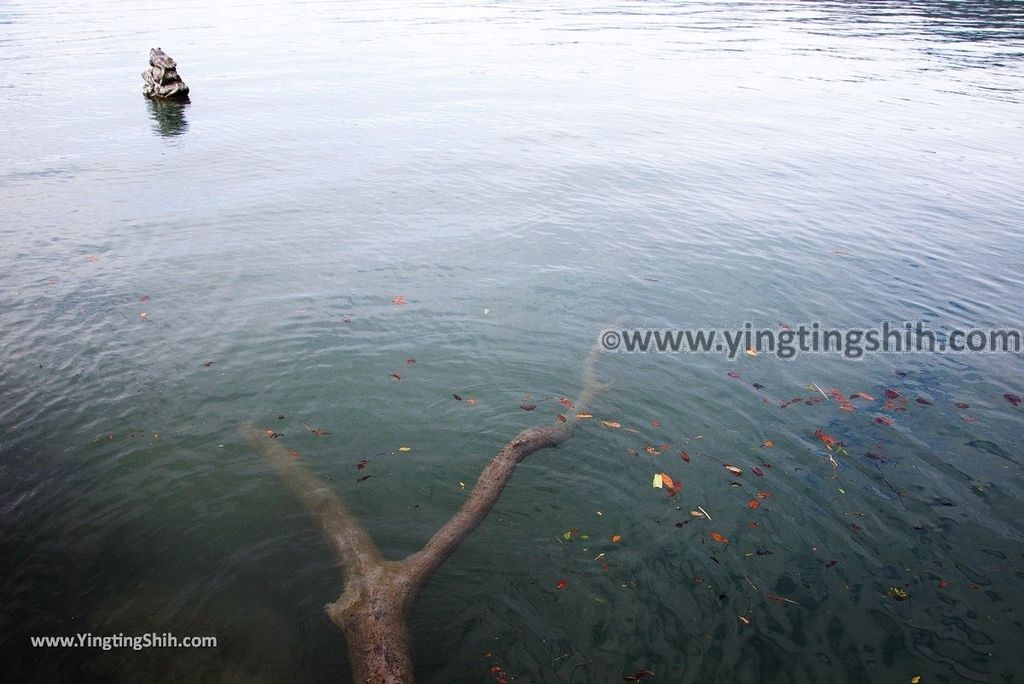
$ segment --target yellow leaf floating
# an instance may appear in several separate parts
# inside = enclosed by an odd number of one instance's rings
[[[411,451],[411,447],[406,446],[402,446],[397,450],[400,452],[406,452]]]
[[[754,357],[758,356],[758,352],[756,349],[752,348],[747,348],[745,351],[746,354],[750,356]]]
[[[910,679],[911,684],[920,684],[920,683],[922,679],[920,675],[915,675]]]
[[[652,485],[655,488],[663,488],[663,479],[662,474],[658,473],[654,475]]]

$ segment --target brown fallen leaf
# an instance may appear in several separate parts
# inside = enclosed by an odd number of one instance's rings
[[[613,421],[602,420],[600,424],[605,428],[616,429],[621,428],[621,424],[619,422]]]
[[[585,420],[592,419],[593,415],[589,413],[577,413],[576,418],[580,420]]]
[[[574,408],[574,405],[571,399],[565,398],[558,400],[561,405],[567,408]]]
[[[534,404],[522,404],[521,403],[520,408],[525,411],[532,411],[536,409],[538,405]]]
[[[735,476],[742,476],[743,472],[741,468],[735,466],[730,464],[723,464],[723,467],[728,471]]]
[[[393,372],[391,373],[390,374],[390,378],[397,380],[401,380],[401,375],[397,372]]]
[[[710,532],[708,536],[716,542],[724,544],[728,544],[730,539],[716,532]]]
[[[391,299],[392,303],[398,305],[403,305],[408,304],[408,300],[402,295],[397,295]]]
[[[772,448],[774,447],[774,443],[773,441],[769,439],[770,440],[765,440],[759,445],[763,448]]]

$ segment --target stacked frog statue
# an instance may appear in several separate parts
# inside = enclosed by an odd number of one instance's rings
[[[175,61],[158,47],[150,50],[149,61],[150,67],[141,74],[144,80],[143,94],[149,98],[188,100],[189,89],[178,74]]]

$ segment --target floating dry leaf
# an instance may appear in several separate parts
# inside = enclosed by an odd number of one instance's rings
[[[589,413],[582,413],[582,412],[576,414],[576,418],[580,420],[585,420],[592,419],[593,415]]]
[[[723,467],[728,471],[735,476],[742,476],[743,470],[740,468],[730,464],[723,464]]]
[[[621,535],[616,534],[611,537],[611,541],[614,543],[618,543],[622,539]]]
[[[567,580],[563,579],[559,579],[556,584],[556,589],[558,590],[562,590],[566,588],[567,584]]]
[[[621,428],[621,424],[616,421],[612,421],[602,420],[600,424],[605,428],[616,429]]]
[[[403,305],[408,304],[408,300],[402,295],[397,295],[391,299],[392,303],[398,305]]]
[[[716,532],[710,532],[709,535],[710,538],[719,543],[725,544],[729,543],[729,539],[726,537]]]

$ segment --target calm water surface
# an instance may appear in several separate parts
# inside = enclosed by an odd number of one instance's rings
[[[278,429],[286,446],[342,493],[392,558],[415,551],[460,504],[487,459],[519,429],[554,417],[557,398],[577,393],[583,356],[608,324],[701,327],[822,321],[839,328],[920,319],[939,331],[956,326],[1023,326],[1024,5],[1013,2],[602,2],[230,3],[12,2],[0,4],[0,674],[5,681],[347,681],[344,640],[320,608],[338,595],[341,580],[313,521],[235,432],[244,420]],[[1022,412],[1001,397],[1024,389],[1020,355],[759,358],[679,355],[602,355],[599,372],[616,383],[593,413],[639,431],[601,429],[595,420],[561,448],[528,459],[487,521],[428,584],[411,617],[420,682],[487,682],[494,662],[520,682],[612,682],[643,668],[667,682],[999,682],[1019,681],[1024,635]],[[81,633],[216,634],[222,646],[206,651],[31,650],[29,635]],[[185,108],[151,105],[142,98],[140,72],[157,44],[177,59],[194,98]],[[807,384],[880,398],[846,414],[833,401],[780,407],[779,401],[816,395]],[[892,426],[874,424],[887,387],[911,400]],[[845,442],[835,479],[816,429]],[[675,501],[650,485],[662,470],[684,482]],[[719,463],[768,467],[734,481]],[[755,512],[746,507],[758,489],[771,494]],[[894,584],[910,594],[902,603],[885,595]],[[712,521],[689,518],[699,504]],[[654,457],[643,446],[670,445]]]

